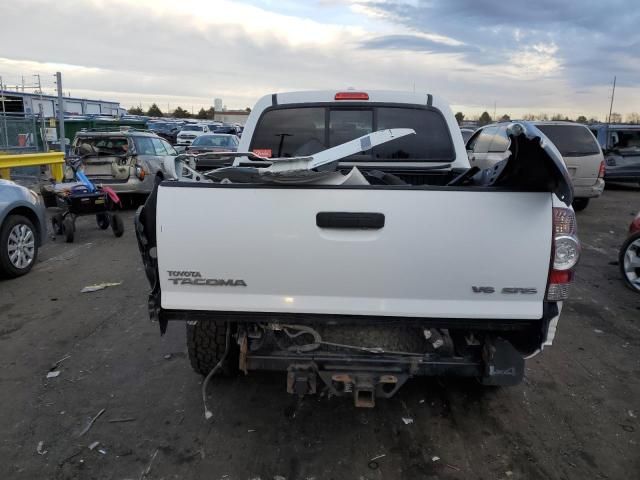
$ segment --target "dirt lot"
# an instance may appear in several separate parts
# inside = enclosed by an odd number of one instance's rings
[[[486,391],[470,382],[437,379],[411,381],[391,400],[379,401],[375,410],[355,410],[349,398],[306,398],[302,402],[286,394],[284,375],[255,374],[233,380],[214,379],[211,390],[214,422],[204,421],[200,392],[201,378],[191,371],[186,358],[185,325],[171,324],[167,336],[159,337],[158,327],[147,320],[146,286],[131,224],[132,212],[127,212],[127,231],[121,240],[96,229],[91,218],[79,220],[76,244],[51,242],[42,250],[40,262],[26,278],[0,282],[0,463],[4,478],[170,479],[175,478],[239,479],[572,479],[640,479],[640,296],[624,288],[614,261],[633,213],[640,209],[640,190],[611,189],[578,216],[584,251],[570,302],[566,303],[554,346],[528,363],[525,382],[518,387]],[[84,285],[122,281],[121,285],[92,293],[79,293]],[[45,379],[52,364],[65,357],[58,378]],[[83,437],[77,434],[103,408],[104,412]],[[92,451],[86,447],[97,440],[101,444]],[[415,420],[406,426],[401,417]],[[36,451],[40,441],[44,455]]]

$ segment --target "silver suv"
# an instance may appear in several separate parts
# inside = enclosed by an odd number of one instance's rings
[[[577,211],[583,210],[588,204],[591,198],[599,197],[603,192],[605,184],[604,178],[605,170],[603,153],[596,139],[587,126],[572,122],[558,121],[544,122],[517,122],[520,123],[530,123],[537,128],[554,144],[561,154],[569,173],[573,184],[574,192],[573,208]],[[488,125],[476,131],[468,141],[466,147],[471,165],[483,168],[491,167],[496,163],[507,158],[511,155],[509,138],[507,134],[507,129],[512,122],[505,122]]]
[[[36,262],[39,248],[46,238],[45,208],[39,196],[33,191],[7,180],[0,179],[0,276],[12,278],[28,273]]]
[[[84,172],[92,182],[109,186],[119,194],[149,194],[153,188],[156,177],[165,178],[166,174],[164,163],[165,157],[175,157],[177,153],[173,147],[164,139],[149,131],[129,129],[124,131],[85,131],[77,133],[73,143],[73,154],[83,158]]]

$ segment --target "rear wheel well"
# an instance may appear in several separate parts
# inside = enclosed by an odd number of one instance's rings
[[[25,217],[31,221],[37,231],[35,233],[37,240],[39,246],[42,242],[42,240],[40,237],[41,226],[40,221],[37,214],[30,208],[23,206],[12,208],[12,210],[4,217],[3,224],[9,217],[16,215],[20,215]]]

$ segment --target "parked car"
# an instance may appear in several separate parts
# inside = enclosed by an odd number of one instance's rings
[[[209,126],[204,124],[188,124],[183,126],[179,133],[177,135],[177,145],[190,145],[198,136],[203,135],[210,132]]]
[[[553,143],[560,152],[567,167],[572,180],[574,191],[573,207],[577,212],[586,208],[591,198],[599,197],[604,189],[604,176],[605,170],[603,154],[594,136],[586,126],[570,122],[553,121],[555,122],[530,122],[538,129]],[[497,162],[506,159],[511,153],[509,149],[510,143],[506,132],[512,122],[506,122],[488,125],[478,130],[467,143],[467,149],[471,163],[482,168],[493,165]]]
[[[235,125],[221,125],[214,130],[214,133],[227,134],[229,134],[234,135],[239,137],[241,135],[242,129]]]
[[[640,183],[640,125],[634,124],[598,124],[589,127],[597,139],[604,152],[605,160],[605,181],[621,182]]]
[[[187,147],[188,152],[196,155],[209,152],[233,152],[237,151],[239,140],[237,136],[228,134],[220,134],[216,133],[203,135],[195,139],[191,146]],[[233,163],[232,161],[221,159],[196,158],[196,168],[199,170],[208,170]]]
[[[167,122],[149,122],[147,126],[149,130],[150,130],[166,140],[173,145],[177,142],[177,136],[180,130],[180,128],[175,124]]]
[[[125,131],[90,131],[77,133],[72,146],[72,153],[83,158],[83,172],[95,184],[107,185],[119,194],[147,194],[151,192],[156,177],[164,178],[166,174],[164,164],[165,158],[178,155],[175,149],[164,139],[147,131],[130,129]]]
[[[463,140],[465,143],[466,144],[471,137],[475,131],[475,129],[467,128],[460,128],[460,131],[462,135],[463,139]]]
[[[621,272],[627,286],[636,292],[640,292],[640,211],[629,226],[629,236],[623,244],[619,253],[619,264]]]
[[[416,92],[311,91],[273,94],[260,98],[250,114],[237,152],[255,152],[259,160],[239,156],[238,163],[201,176],[177,167],[171,180],[160,183],[136,216],[136,232],[151,291],[148,301],[149,313],[164,333],[168,324],[186,323],[188,353],[193,369],[209,378],[218,371],[278,370],[287,373],[287,391],[299,395],[320,392],[322,382],[334,395],[353,394],[356,406],[374,407],[375,397],[390,397],[413,375],[456,375],[474,377],[486,385],[515,385],[523,379],[525,360],[553,342],[562,303],[568,296],[580,249],[573,210],[571,180],[561,156],[551,144],[535,141],[540,132],[531,125],[515,124],[506,132],[517,150],[501,168],[478,172],[469,163],[453,112],[439,96]]]
[[[29,272],[37,260],[39,247],[46,241],[47,229],[45,215],[45,208],[41,199],[36,192],[19,185],[11,181],[0,179],[0,276],[11,278],[23,275]]]

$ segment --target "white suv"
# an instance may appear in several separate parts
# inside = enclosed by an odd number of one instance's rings
[[[177,136],[177,145],[191,145],[196,138],[202,135],[211,132],[208,126],[204,124],[188,124],[183,126]]]

